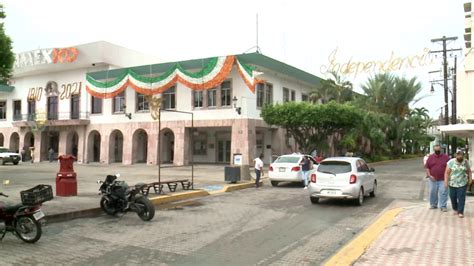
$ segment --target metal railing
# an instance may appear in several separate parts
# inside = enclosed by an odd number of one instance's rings
[[[90,113],[88,112],[58,112],[54,113],[42,113],[18,114],[14,115],[13,120],[16,121],[27,121],[48,120],[75,120],[73,119],[89,120],[90,118]]]

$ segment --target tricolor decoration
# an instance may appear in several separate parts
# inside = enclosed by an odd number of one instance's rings
[[[132,69],[125,70],[123,74],[111,81],[100,82],[96,80],[88,74],[86,78],[86,90],[95,97],[102,98],[112,98],[118,95],[129,86],[139,93],[146,95],[152,95],[162,93],[179,82],[193,90],[206,90],[216,87],[224,81],[231,71],[235,62],[240,75],[244,80],[246,84],[252,92],[255,92],[255,85],[261,81],[255,78],[255,68],[241,62],[234,56],[227,56],[225,57],[219,57],[211,58],[207,64],[199,72],[189,72],[182,68],[178,63],[173,66],[167,71],[161,75],[154,77],[145,77],[135,73]]]

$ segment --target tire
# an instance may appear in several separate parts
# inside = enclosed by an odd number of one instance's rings
[[[13,163],[14,165],[18,165],[20,163],[18,161],[14,161]]]
[[[118,212],[117,211],[113,206],[110,206],[110,200],[108,198],[104,197],[102,197],[100,202],[100,206],[101,208],[106,214],[110,215],[114,215]]]
[[[35,243],[41,238],[42,232],[41,224],[37,221],[35,219],[32,215],[27,215],[29,216],[20,216],[15,222],[15,231],[19,238],[23,241],[27,243]]]
[[[359,194],[357,200],[356,198],[356,203],[358,206],[362,206],[364,202],[364,190],[362,186],[359,191]]]
[[[280,182],[275,181],[271,181],[271,184],[273,187],[277,187],[279,183]]]
[[[311,203],[314,204],[318,204],[319,202],[319,197],[310,197]]]
[[[137,215],[144,221],[148,221],[152,220],[155,214],[155,210],[154,206],[147,197],[140,197],[135,200],[135,204],[137,209]]]
[[[0,241],[3,239],[6,233],[6,224],[3,222],[2,222],[4,227],[1,231],[0,229]]]
[[[374,181],[373,189],[371,193],[370,191],[370,197],[376,197],[377,189],[377,183],[378,182]]]

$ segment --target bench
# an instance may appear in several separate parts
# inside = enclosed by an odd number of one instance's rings
[[[149,193],[149,191],[152,187],[156,195],[157,194],[161,194],[163,191],[164,185],[167,185],[170,192],[175,192],[179,184],[181,184],[183,190],[188,190],[192,188],[192,182],[187,179],[182,179],[180,180],[173,180],[149,183],[142,187],[141,190],[142,193],[147,196]]]

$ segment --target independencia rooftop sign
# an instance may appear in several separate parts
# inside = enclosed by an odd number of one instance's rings
[[[15,54],[15,61],[14,68],[20,68],[30,66],[51,64],[64,63],[70,63],[75,62],[78,56],[78,52],[77,48],[73,47],[66,48],[59,48],[41,49]]]

